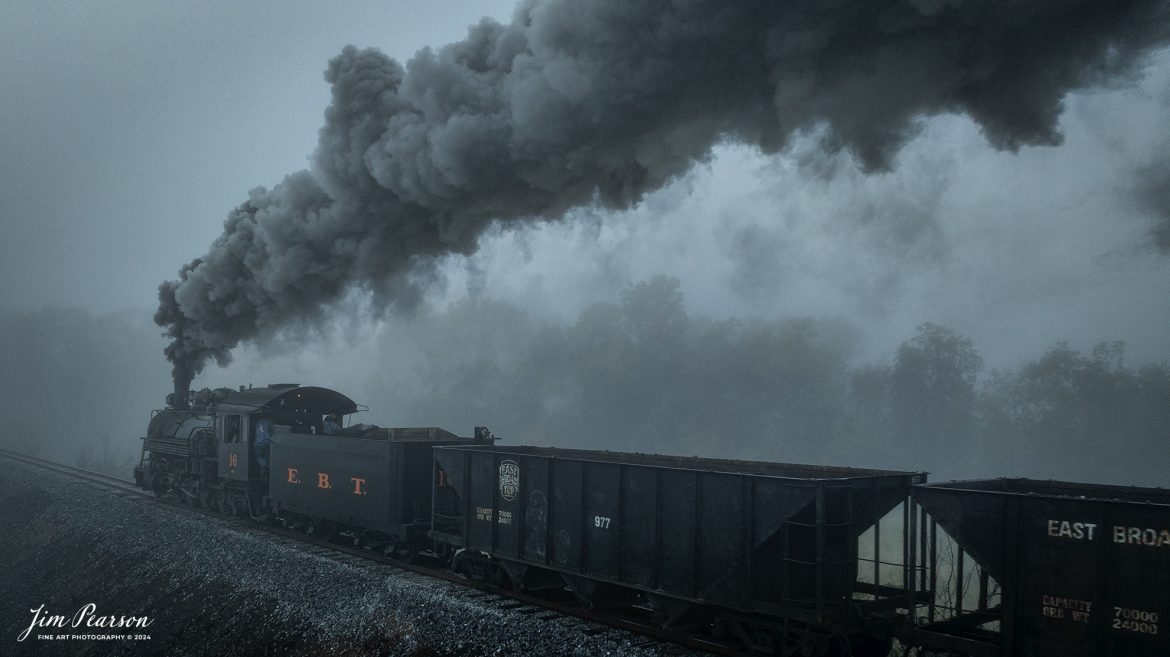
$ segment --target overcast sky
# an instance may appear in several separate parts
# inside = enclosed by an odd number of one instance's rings
[[[849,153],[823,154],[816,135],[808,135],[775,156],[733,143],[627,211],[579,208],[562,221],[519,230],[489,232],[472,258],[450,257],[429,299],[438,306],[475,294],[509,301],[553,321],[571,321],[588,302],[613,299],[622,286],[660,273],[678,277],[690,312],[714,316],[846,318],[863,331],[859,360],[885,360],[922,322],[942,323],[971,338],[990,366],[1014,365],[1064,339],[1080,350],[1104,340],[1125,340],[1132,361],[1164,360],[1170,352],[1170,259],[1149,236],[1164,218],[1147,201],[1151,187],[1165,181],[1170,130],[1170,51],[1153,53],[1137,78],[1070,94],[1060,121],[1063,144],[996,151],[970,119],[956,114],[923,119],[921,132],[895,155],[891,172],[866,174]],[[483,15],[508,23],[513,2],[477,0],[413,2],[278,2],[0,2],[0,310],[23,312],[62,305],[100,313],[131,309],[147,321],[157,305],[157,286],[208,249],[230,211],[256,186],[273,187],[286,175],[308,166],[331,94],[322,72],[345,45],[370,46],[404,63],[420,48],[460,40]]]
[[[85,2],[0,1],[0,154],[0,219],[5,237],[0,247],[0,303],[17,311],[55,305],[80,306],[96,310],[138,306],[153,313],[160,281],[175,277],[180,265],[204,253],[221,230],[224,217],[256,186],[276,184],[287,174],[307,167],[331,92],[323,77],[327,62],[347,44],[376,47],[404,61],[422,47],[463,39],[468,26],[487,14],[506,21],[514,3],[482,0],[440,0],[428,2],[346,2],[343,9],[330,2],[231,2],[162,3],[144,0]]]

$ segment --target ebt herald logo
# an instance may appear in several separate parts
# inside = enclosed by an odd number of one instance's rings
[[[499,466],[499,489],[501,497],[506,501],[513,501],[516,497],[519,491],[520,471],[519,465],[514,461],[510,460],[503,460]]]

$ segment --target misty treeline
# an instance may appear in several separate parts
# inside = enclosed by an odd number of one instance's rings
[[[1085,354],[1059,343],[1014,368],[988,371],[975,344],[953,329],[924,323],[881,363],[857,363],[860,329],[841,319],[713,319],[689,313],[677,279],[657,277],[627,286],[617,299],[588,306],[570,322],[553,322],[505,302],[480,299],[384,321],[378,329],[321,356],[294,355],[345,342],[336,332],[287,338],[260,357],[274,378],[337,388],[372,408],[353,420],[397,426],[441,426],[468,436],[473,425],[489,425],[506,444],[528,444],[926,470],[936,479],[997,476],[1021,476],[1163,486],[1170,461],[1170,369],[1166,363],[1128,364],[1121,343],[1103,343]],[[142,317],[95,316],[80,310],[51,310],[0,318],[4,365],[0,370],[5,446],[127,475],[152,408],[160,406],[170,380],[161,337]],[[239,384],[214,369],[196,387]]]
[[[33,313],[0,315],[0,412],[3,418],[0,446],[78,466],[130,477],[131,461],[136,461],[150,411],[161,404],[160,381],[167,381],[169,370],[159,353],[164,344],[156,328],[145,319],[125,312],[103,316],[76,309],[48,309]]]
[[[927,470],[937,478],[1020,476],[1153,485],[1163,484],[1170,461],[1170,370],[1165,362],[1132,367],[1124,363],[1124,345],[1109,342],[1082,354],[1062,344],[1009,371],[987,371],[973,342],[949,328],[927,323],[900,345],[888,363],[852,365],[859,330],[844,322],[803,318],[779,320],[715,320],[688,314],[677,280],[659,277],[628,286],[616,302],[592,304],[566,327],[540,322],[514,306],[494,301],[469,301],[388,331],[374,360],[384,369],[370,377],[371,403],[389,405],[395,421],[411,424],[449,416],[457,429],[485,422],[507,442]]]

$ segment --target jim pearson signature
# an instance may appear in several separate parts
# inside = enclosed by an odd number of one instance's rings
[[[56,628],[60,629],[68,627],[75,628],[85,627],[92,628],[145,628],[153,624],[153,619],[145,616],[103,616],[97,614],[97,606],[93,602],[83,606],[70,616],[58,615],[51,615],[44,611],[44,604],[37,608],[29,610],[33,615],[31,623],[17,638],[18,643],[24,641],[30,634],[34,628]]]

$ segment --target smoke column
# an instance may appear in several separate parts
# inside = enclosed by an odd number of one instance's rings
[[[800,131],[821,130],[828,150],[850,150],[867,170],[883,170],[927,115],[962,112],[975,121],[995,149],[1060,143],[1057,121],[1067,91],[1138,73],[1146,53],[1170,41],[1168,0],[659,0],[529,0],[519,4],[510,25],[485,20],[471,28],[465,41],[418,52],[405,67],[377,51],[346,47],[325,72],[333,93],[310,170],[291,174],[272,189],[257,188],[230,216],[207,254],[180,269],[178,280],[162,283],[156,321],[173,340],[165,352],[174,366],[176,392],[182,393],[211,358],[224,365],[239,342],[263,339],[290,325],[311,323],[350,289],[367,289],[380,304],[408,304],[420,293],[409,274],[444,254],[470,254],[491,222],[554,220],[578,205],[626,208],[704,159],[721,142],[750,143],[765,152],[778,152]]]

